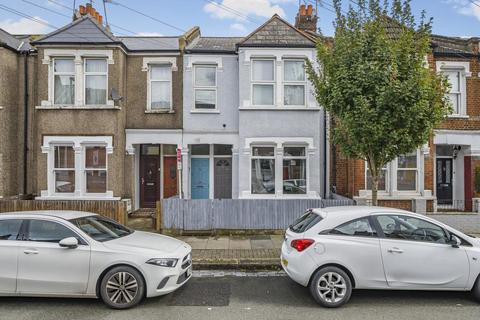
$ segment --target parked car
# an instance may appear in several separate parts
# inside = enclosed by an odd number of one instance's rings
[[[132,230],[114,221],[99,215],[91,213],[71,211],[38,211],[0,214],[0,291],[0,295],[37,296],[100,297],[110,308],[125,309],[137,305],[143,298],[164,295],[177,289],[188,281],[192,275],[191,247],[184,242],[163,235]]]
[[[295,281],[304,286],[308,286],[313,297],[321,305],[327,307],[339,307],[349,300],[353,289],[449,290],[471,291],[476,299],[480,302],[480,240],[465,234],[433,219],[406,211],[389,208],[361,206],[310,209],[287,229],[281,253],[281,264],[288,275]]]

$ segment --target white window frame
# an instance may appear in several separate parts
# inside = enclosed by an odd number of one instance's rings
[[[305,108],[307,104],[307,77],[305,69],[304,72],[304,80],[302,81],[293,81],[289,80],[289,81],[285,80],[285,74],[286,76],[285,67],[285,62],[290,61],[299,62],[303,62],[305,67],[305,59],[297,58],[284,58],[282,61],[283,75],[282,80],[283,100],[282,102],[283,106],[288,107],[301,107]],[[285,104],[285,87],[290,85],[293,86],[303,86],[304,88],[304,104],[302,105],[289,105]]]
[[[108,85],[109,81],[108,74],[109,67],[108,66],[108,62],[106,57],[83,57],[83,93],[84,105],[90,106],[105,105],[108,103]],[[88,76],[105,76],[106,87],[105,104],[87,104],[86,97],[86,85],[87,81],[86,80]],[[86,69],[87,61],[90,60],[100,60],[105,61],[106,68],[106,72],[87,72],[87,67]]]
[[[459,71],[459,97],[458,112],[450,114],[449,117],[468,117],[467,110],[467,97],[466,79],[472,75],[470,71],[470,62],[462,61],[437,61],[436,64],[437,74],[446,71],[455,72]]]
[[[416,167],[414,168],[402,168],[398,167],[398,158],[395,159],[395,188],[399,193],[418,192],[419,188],[419,176],[420,156],[420,150],[418,149],[415,151],[416,155]],[[401,171],[414,171],[415,173],[415,189],[413,190],[398,190],[398,172]]]
[[[276,77],[277,79],[276,61],[277,61],[275,57],[252,57],[250,64],[251,65],[250,72],[250,83],[251,81],[250,90],[250,98],[252,106],[257,107],[274,107],[276,104],[276,88],[277,84]],[[271,61],[273,64],[273,80],[269,81],[255,80],[253,78],[254,61]],[[255,85],[270,85],[273,87],[273,91],[272,104],[270,105],[263,105],[255,104],[254,97],[254,91],[253,89]]]
[[[53,173],[53,179],[54,183],[53,186],[55,194],[68,195],[72,195],[75,193],[65,192],[56,192],[56,172],[59,171],[74,171],[75,175],[75,180],[74,184],[76,189],[77,186],[75,162],[72,168],[56,168],[55,165],[55,148],[58,147],[71,147],[74,152],[75,152],[73,144],[54,144],[56,145],[52,145],[54,161],[53,159],[53,170],[52,175]],[[74,163],[75,161],[75,159],[74,158]]]
[[[218,68],[217,64],[199,63],[195,63],[197,64],[193,64],[193,110],[196,112],[208,112],[217,111],[218,109]],[[196,86],[196,71],[198,67],[210,67],[215,69],[215,86]],[[211,108],[196,108],[196,94],[197,90],[211,91],[215,91],[215,107],[210,109]]]
[[[173,67],[171,63],[149,63],[148,65],[148,69],[147,100],[147,105],[146,110],[153,112],[163,112],[172,111],[173,109]],[[170,82],[170,106],[167,108],[152,108],[152,82]],[[169,80],[153,80],[151,76],[152,72],[152,67],[169,67],[170,69],[169,76]]]
[[[388,192],[390,188],[389,187],[389,171],[390,164],[386,164],[381,170],[385,171],[385,189],[379,189],[378,192]],[[365,188],[366,190],[370,190],[372,189],[368,189],[368,177],[367,173],[369,170],[367,161],[365,161],[365,168],[364,172],[365,180]]]
[[[47,189],[41,191],[40,196],[36,199],[45,200],[119,200],[121,197],[113,197],[113,191],[108,190],[108,156],[113,153],[113,136],[44,136],[43,140],[43,144],[41,148],[43,153],[47,155]],[[73,146],[75,154],[75,189],[74,193],[59,193],[55,191],[54,158],[55,146]],[[106,155],[107,189],[105,193],[86,193],[86,147],[100,146],[106,148]]]
[[[276,174],[277,161],[276,157],[277,149],[274,144],[252,144],[250,148],[249,170],[250,182],[249,190],[252,195],[267,196],[274,196],[277,192],[277,183],[276,178],[277,172]],[[256,160],[259,159],[274,160],[274,173],[273,177],[274,187],[274,193],[254,193],[252,189],[252,182],[253,184],[252,175],[253,170],[252,165],[252,160]],[[273,148],[273,156],[255,156],[253,152],[254,148]]]
[[[282,149],[282,157],[281,161],[282,167],[282,185],[281,194],[284,195],[288,196],[303,195],[307,195],[309,192],[309,171],[308,150],[308,146],[304,144],[284,144]],[[305,193],[303,194],[284,194],[283,185],[283,172],[283,161],[285,160],[305,160]],[[288,147],[297,148],[303,148],[304,150],[304,155],[302,156],[286,156],[285,153],[285,148],[290,148]]]
[[[77,76],[75,70],[75,57],[71,56],[70,57],[66,56],[67,57],[56,57],[52,59],[51,68],[52,76],[52,80],[51,84],[52,88],[52,103],[56,105],[64,105],[71,106],[75,105],[76,98]],[[74,91],[73,104],[55,104],[55,77],[56,75],[63,76],[71,76],[73,75],[75,79],[75,84]],[[60,60],[72,60],[72,61],[74,65],[74,71],[72,72],[56,72],[55,69],[55,62],[57,59]]]
[[[84,182],[83,189],[84,193],[88,195],[101,195],[105,193],[89,193],[87,190],[87,173],[90,171],[104,171],[106,176],[106,190],[108,190],[108,154],[106,145],[100,144],[84,144],[83,147],[83,170]],[[89,147],[103,147],[105,150],[105,168],[88,168],[86,165],[87,161],[86,156],[87,156],[86,152],[86,148],[88,148]]]

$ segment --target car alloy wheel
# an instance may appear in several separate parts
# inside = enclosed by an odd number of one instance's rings
[[[330,303],[336,303],[340,301],[345,297],[346,291],[346,284],[345,280],[342,276],[337,273],[333,272],[329,272],[322,275],[319,280],[317,287],[318,293],[323,300]]]
[[[131,274],[127,272],[117,272],[110,277],[107,281],[106,289],[108,297],[112,303],[117,304],[127,304],[134,300],[134,299],[138,293],[138,283],[135,277]]]
[[[315,272],[310,282],[310,291],[316,302],[325,307],[338,307],[346,303],[350,298],[352,290],[352,283],[350,278],[345,271],[335,266],[327,266]]]
[[[103,277],[100,284],[100,296],[106,305],[112,308],[119,309],[125,309],[130,308],[138,304],[143,299],[145,292],[145,283],[141,274],[135,269],[129,266],[119,266],[113,268],[107,272]]]

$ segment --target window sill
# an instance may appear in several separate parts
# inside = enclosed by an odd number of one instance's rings
[[[447,118],[450,119],[467,119],[470,117],[467,115],[448,115]]]
[[[69,194],[70,195],[44,195],[36,197],[35,200],[105,200],[103,201],[112,200],[119,200],[122,198],[120,197],[115,197],[108,195],[89,195],[77,196]]]
[[[176,112],[173,110],[169,109],[167,110],[145,110],[144,113],[147,114],[173,114]]]
[[[287,107],[283,106],[279,107],[275,106],[268,107],[270,106],[250,106],[248,107],[240,107],[239,110],[243,110],[262,111],[266,110],[271,111],[320,111],[321,109],[322,108],[314,107]]]
[[[195,110],[191,110],[190,113],[197,114],[219,114],[220,112],[220,111],[216,109],[204,110],[199,110],[193,109]]]
[[[117,106],[105,105],[81,105],[77,106],[61,105],[54,105],[52,106],[36,106],[35,109],[40,110],[121,110],[121,107]]]

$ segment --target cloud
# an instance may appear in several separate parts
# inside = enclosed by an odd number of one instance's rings
[[[467,16],[471,16],[477,18],[480,22],[480,3],[478,2],[477,1],[478,6],[471,2],[467,0],[445,0],[444,2],[452,6],[455,11],[460,14]]]
[[[208,13],[213,17],[221,19],[234,19],[240,21],[244,21],[246,16],[252,16],[250,15],[269,18],[275,13],[281,16],[285,16],[285,11],[280,7],[279,3],[293,2],[289,0],[221,0],[223,1],[216,0],[217,5],[209,3],[204,6],[204,11]]]
[[[248,30],[246,28],[243,24],[239,23],[235,23],[230,25],[230,28],[236,31],[238,31],[244,33]]]
[[[163,35],[157,32],[140,32],[136,34],[139,36],[143,36],[150,37],[148,36],[154,37],[158,37]]]
[[[18,20],[8,19],[0,21],[0,27],[10,33],[15,34],[44,34],[50,29],[47,25],[30,20],[26,18],[21,18]],[[37,16],[34,16],[35,19],[43,22],[44,24],[49,22]]]

